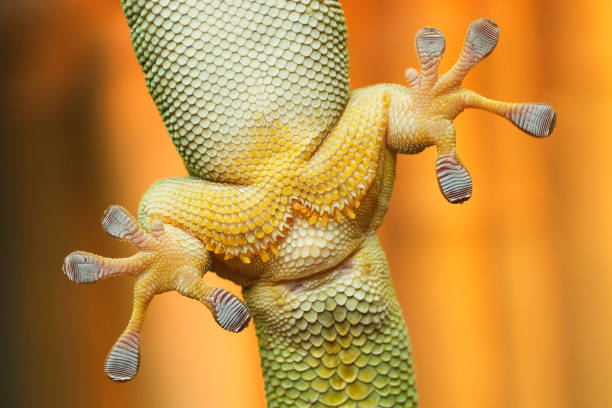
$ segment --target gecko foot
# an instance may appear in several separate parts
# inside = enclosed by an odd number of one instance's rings
[[[245,328],[250,320],[250,314],[242,301],[224,289],[210,286],[203,282],[202,277],[210,263],[210,256],[201,242],[185,232],[170,225],[166,225],[159,221],[153,221],[149,232],[144,231],[137,222],[122,206],[111,206],[106,211],[102,219],[102,226],[107,233],[115,238],[128,241],[135,245],[140,251],[128,258],[107,258],[85,252],[74,252],[66,257],[63,267],[64,272],[71,281],[79,283],[91,283],[114,276],[127,275],[136,276],[132,314],[127,326],[108,354],[105,365],[105,372],[113,381],[129,381],[136,375],[139,364],[139,339],[146,309],[155,294],[175,290],[183,295],[199,301],[208,307],[219,325],[229,331],[238,332]]]
[[[495,22],[482,18],[472,23],[468,30],[461,54],[453,67],[444,76],[438,77],[439,64],[445,48],[445,39],[443,34],[435,28],[423,28],[416,35],[415,46],[420,65],[420,72],[410,67],[406,72],[406,78],[410,85],[413,108],[417,115],[417,130],[415,134],[421,145],[436,145],[438,150],[436,170],[439,187],[445,198],[452,203],[460,203],[470,198],[472,191],[472,182],[468,172],[459,159],[456,149],[455,130],[452,122],[465,108],[475,108],[491,112],[506,118],[523,131],[537,137],[548,136],[554,128],[556,120],[556,112],[549,105],[538,103],[510,103],[491,100],[462,87],[462,82],[470,69],[492,52],[496,45],[499,37],[499,29]]]

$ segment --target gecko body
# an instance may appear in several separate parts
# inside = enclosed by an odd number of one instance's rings
[[[222,327],[238,333],[254,317],[269,407],[300,406],[417,406],[417,395],[408,336],[381,246],[375,234],[389,205],[394,179],[397,153],[415,154],[432,145],[437,147],[436,177],[443,196],[451,203],[462,203],[472,195],[471,177],[458,157],[452,120],[466,108],[480,108],[505,117],[533,136],[547,136],[555,125],[555,113],[549,105],[508,103],[489,100],[460,85],[468,70],[494,50],[500,29],[491,21],[480,18],[469,27],[461,57],[449,72],[438,77],[438,66],[445,47],[444,36],[434,28],[420,29],[414,41],[421,69],[406,71],[407,86],[381,84],[349,92],[346,29],[340,3],[328,0],[314,1],[122,0],[132,39],[150,93],[191,176],[156,181],[142,197],[136,220],[121,206],[112,206],[103,214],[102,227],[112,236],[133,243],[139,251],[131,258],[115,259],[80,251],[66,257],[64,271],[71,281],[89,283],[117,275],[135,275],[134,306],[129,323],[107,356],[105,371],[113,381],[130,381],[138,372],[140,331],[148,304],[155,294],[173,290],[203,303]],[[206,284],[201,277],[210,270],[241,285],[246,305],[233,294]]]

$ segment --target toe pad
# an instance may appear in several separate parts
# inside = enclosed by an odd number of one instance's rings
[[[110,351],[105,363],[105,372],[110,379],[119,382],[123,382],[131,380],[136,376],[139,365],[139,358],[138,335],[130,333],[121,336]]]
[[[118,205],[111,205],[105,212],[102,218],[102,226],[105,231],[114,238],[123,239],[129,239],[132,234],[137,231],[138,228],[136,223],[132,216],[122,207]]]
[[[92,259],[86,254],[75,252],[66,257],[63,266],[63,271],[70,281],[78,283],[95,283],[99,278],[99,266],[92,262]]]
[[[515,125],[528,134],[538,137],[544,137],[550,135],[554,128],[556,123],[556,114],[554,110],[551,106],[545,104],[531,103],[526,104],[521,104],[517,109],[513,109],[507,116]]]
[[[472,182],[468,171],[462,164],[454,153],[440,154],[436,164],[436,170],[439,187],[444,196],[450,203],[455,204],[461,203],[469,199],[472,193]]]
[[[247,326],[250,320],[250,314],[245,304],[238,298],[226,290],[221,288],[216,288],[211,294],[212,302],[214,306],[214,316],[218,324],[225,329],[232,332],[239,332]]]

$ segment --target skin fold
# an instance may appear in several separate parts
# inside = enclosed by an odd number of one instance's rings
[[[417,406],[417,393],[408,336],[381,245],[375,233],[387,210],[393,186],[397,153],[415,154],[432,145],[437,148],[436,176],[443,196],[451,203],[462,203],[472,195],[471,178],[457,155],[453,119],[466,108],[483,109],[507,118],[522,130],[536,137],[549,135],[557,117],[549,105],[498,102],[483,97],[460,86],[467,72],[495,48],[500,30],[491,20],[479,19],[469,27],[461,56],[448,73],[438,77],[438,68],[445,46],[444,36],[436,29],[425,28],[416,33],[415,46],[421,70],[406,70],[407,86],[382,84],[349,92],[346,29],[340,3],[333,1],[286,1],[230,2],[195,0],[153,0],[145,2],[122,0],[134,46],[150,92],[191,176],[156,181],[142,197],[135,220],[123,206],[111,206],[102,217],[102,228],[113,237],[133,243],[139,251],[131,257],[117,260],[81,251],[70,253],[64,263],[64,272],[73,282],[90,283],[118,275],[135,276],[133,313],[128,324],[106,358],[105,371],[113,381],[128,381],[138,373],[140,332],[148,304],[155,294],[173,290],[204,303],[221,327],[237,333],[246,327],[253,316],[258,339],[268,407],[348,406],[373,407]],[[207,285],[202,278],[209,270],[242,286],[245,303],[227,291]]]

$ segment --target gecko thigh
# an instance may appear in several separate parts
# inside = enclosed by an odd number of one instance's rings
[[[239,185],[213,182],[193,177],[182,177],[161,180],[157,181],[150,187],[141,200],[139,208],[139,221],[144,228],[148,229],[148,223],[156,219],[175,226],[195,236],[206,245],[206,249],[217,254],[239,257],[245,261],[267,249],[282,237],[288,228],[289,205],[273,192],[278,183],[262,183],[250,185]]]

